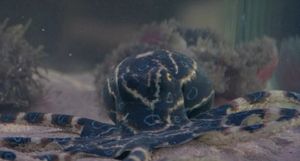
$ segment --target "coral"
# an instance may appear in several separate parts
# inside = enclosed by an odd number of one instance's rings
[[[236,69],[238,72],[231,75],[230,77],[234,77],[236,76],[239,78],[235,81],[232,81],[228,83],[229,88],[232,93],[231,95],[237,96],[242,95],[248,92],[253,92],[265,88],[267,82],[271,77],[278,63],[278,53],[275,41],[270,38],[265,37],[260,39],[247,43],[241,45],[234,50],[238,53],[238,60],[236,60]]]
[[[42,51],[42,47],[34,48],[25,40],[24,35],[29,25],[29,22],[25,25],[18,25],[7,27],[7,21],[4,21],[0,26],[0,88],[0,111],[13,110],[24,110],[30,106],[34,102],[35,98],[40,95],[42,90],[41,85],[34,77],[41,77],[37,69],[38,64],[38,60],[41,55]]]
[[[205,70],[213,81],[217,94],[225,98],[230,99],[246,94],[248,92],[252,92],[264,89],[266,85],[267,80],[269,79],[273,72],[278,60],[277,55],[277,49],[275,43],[272,39],[264,37],[266,38],[259,39],[252,42],[242,44],[234,48],[232,48],[224,42],[222,43],[216,44],[212,47],[213,42],[209,40],[201,41],[199,42],[206,42],[207,45],[198,45],[192,50],[195,56],[199,63]]]

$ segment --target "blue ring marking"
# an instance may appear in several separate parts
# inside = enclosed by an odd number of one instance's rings
[[[4,151],[0,150],[0,158],[5,160],[14,161],[16,158],[16,154],[10,151]]]
[[[170,92],[168,92],[166,100],[166,103],[173,103],[174,101],[173,94]]]
[[[246,118],[250,116],[251,115],[256,115],[262,118],[265,116],[265,110],[261,109],[255,109],[253,110],[243,111],[231,114],[227,116],[227,119],[226,124],[229,125],[233,125],[237,126],[241,125],[241,124],[245,119]]]
[[[13,123],[14,122],[16,118],[16,114],[8,113],[4,114],[0,114],[0,122],[7,123]]]
[[[62,126],[69,126],[71,124],[72,116],[68,115],[66,115],[54,114],[53,116],[52,114],[52,119],[51,123],[55,125]]]
[[[26,113],[26,116],[25,114],[24,119],[29,123],[34,123],[32,124],[36,123],[40,123],[44,120],[43,119],[44,114],[43,113],[35,112],[28,112],[30,113]]]
[[[256,131],[256,130],[260,129],[264,127],[264,124],[254,124],[256,125],[252,125],[244,127],[242,129],[247,131],[251,133]]]
[[[300,101],[300,94],[295,92],[286,92],[286,97],[294,99],[298,101]]]
[[[173,116],[173,121],[176,123],[180,123],[182,120],[182,118],[178,116]]]
[[[93,129],[104,129],[105,128],[105,124],[101,123],[97,121],[92,121],[90,124]]]
[[[198,95],[198,88],[194,87],[191,87],[191,88],[188,92],[186,96],[187,100],[194,100]]]
[[[267,95],[267,92],[263,91],[259,91],[259,92],[252,93],[245,96],[246,100],[250,102],[250,104],[256,103],[261,101],[264,100]]]
[[[161,119],[159,115],[153,114],[151,114],[147,116],[144,118],[144,123],[148,125],[149,126],[153,126],[157,124],[161,123]]]
[[[5,137],[4,139],[9,145],[14,147],[15,146],[16,146],[29,143],[31,142],[31,138],[29,137]]]
[[[282,108],[281,110],[280,108],[280,113],[281,117],[275,121],[284,121],[289,120],[298,116],[299,114],[299,112],[295,109]]]

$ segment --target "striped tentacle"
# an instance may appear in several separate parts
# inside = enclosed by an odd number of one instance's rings
[[[115,158],[121,155],[126,151],[130,151],[133,147],[129,144],[133,142],[135,147],[135,143],[141,143],[138,141],[141,137],[135,137],[135,136],[124,138],[119,137],[121,136],[110,136],[105,138],[93,137],[77,137],[55,138],[25,137],[6,137],[0,138],[0,146],[14,149],[22,151],[26,151],[24,149],[30,148],[30,151],[34,151],[38,150],[39,151],[43,150],[44,147],[45,151],[53,150],[57,150],[62,151],[66,154],[69,154],[73,156],[78,158],[85,157],[98,157]],[[54,153],[48,156],[57,158]]]
[[[214,135],[209,132],[216,132],[220,134],[227,135],[234,133],[240,134],[242,132],[246,132],[250,133],[257,132],[266,128],[269,126],[272,127],[272,123],[290,122],[295,119],[300,125],[299,116],[299,112],[297,109],[289,108],[276,108],[275,110],[271,108],[265,109],[256,109],[234,113],[221,118],[212,119],[202,119],[180,126],[170,126],[168,130],[150,133],[142,132],[130,137],[124,138],[107,138],[103,139],[91,138],[78,138],[77,140],[73,140],[69,145],[63,147],[64,154],[69,154],[73,157],[80,156],[80,154],[84,154],[84,156],[109,157],[111,158],[116,157],[120,159],[124,159],[122,157],[126,151],[130,151],[130,154],[124,160],[141,160],[149,158],[147,153],[149,153],[147,149],[139,147],[141,145],[148,145],[149,149],[161,147],[165,147],[184,143],[198,137],[203,138],[208,135],[205,140],[208,142],[207,138],[213,139]],[[41,158],[51,158],[47,160],[55,160],[52,158],[66,158],[67,156],[63,157],[52,154],[50,155],[39,156]]]
[[[102,137],[118,133],[118,131],[116,127],[112,125],[85,118],[72,116],[73,115],[56,114],[48,113],[30,112],[26,113],[22,112],[20,113],[12,113],[0,114],[0,123],[10,123],[24,125],[34,125],[52,127],[59,128],[66,132],[74,133],[79,135],[82,137],[92,137],[90,136],[96,137],[94,136]]]
[[[141,145],[149,147],[149,149],[172,146],[173,145],[182,144],[198,137],[205,138],[205,136],[212,138],[213,136],[210,132],[215,132],[225,136],[234,133],[238,135],[243,132],[251,133],[258,132],[267,128],[273,129],[274,125],[278,125],[279,128],[281,122],[283,128],[288,127],[287,125],[295,126],[300,124],[299,116],[300,112],[296,109],[292,108],[268,108],[264,109],[255,109],[233,113],[221,118],[199,119],[199,120],[185,124],[181,126],[171,126],[164,131],[150,132],[142,132],[130,137],[122,138],[108,138],[100,140],[89,138],[73,142],[73,145],[64,150],[73,154],[83,153],[93,155],[100,157],[115,157],[120,158],[127,151],[131,152],[129,156],[124,159],[130,160],[143,160],[143,158],[149,158],[147,153],[149,153],[147,148],[139,147]],[[134,151],[135,147],[137,152]]]
[[[247,95],[243,97],[238,98],[229,103],[233,108],[231,109],[231,113],[246,110],[261,108],[271,108],[269,107],[276,108],[286,107],[290,108],[295,107],[299,107],[300,103],[300,94],[295,92],[284,91],[276,90],[272,90],[268,91],[261,91],[252,93]]]
[[[159,140],[160,144],[157,144],[156,147],[166,147],[174,145],[181,144],[185,143],[193,139],[198,138],[202,141],[208,143],[218,144],[222,142],[227,136],[230,141],[238,140],[245,135],[241,134],[249,134],[254,133],[265,132],[270,134],[280,130],[294,126],[300,126],[300,121],[299,117],[300,113],[300,109],[288,108],[266,108],[264,109],[255,109],[237,112],[220,117],[217,115],[206,116],[206,118],[195,120],[184,125],[180,127],[170,126],[168,130],[156,133],[149,137],[154,139]]]
[[[214,119],[219,118],[219,119],[233,113],[250,110],[255,109],[281,108],[283,107],[292,108],[296,108],[300,106],[300,95],[299,93],[284,91],[274,90],[270,90],[272,91],[261,91],[246,95],[246,96],[235,99],[232,101],[228,103],[212,109],[206,112],[202,113],[201,113],[191,120],[205,119],[214,118]]]
[[[37,159],[45,161],[70,161],[74,160],[74,157],[69,154],[65,153],[59,153],[55,154],[47,154],[31,156],[28,156],[28,158],[30,158],[34,160]],[[11,161],[15,161],[20,160],[18,159],[22,157],[18,155],[12,151],[6,150],[0,150],[0,159],[3,160]]]
[[[2,160],[15,161],[17,157],[17,156],[14,152],[6,150],[0,150],[0,159]]]
[[[206,118],[197,120],[180,126],[172,125],[163,131],[144,132],[138,133],[136,135],[124,138],[98,141],[94,141],[90,144],[86,144],[83,146],[77,143],[77,144],[66,150],[73,153],[82,152],[104,157],[121,157],[126,151],[130,151],[140,145],[146,146],[152,149],[162,147],[168,147],[174,145],[182,144],[196,138],[210,138],[205,142],[209,142],[209,140],[215,136],[212,133],[220,134],[224,136],[232,134],[236,134],[238,135],[243,132],[250,133],[258,132],[268,127],[272,129],[273,125],[278,125],[279,128],[282,122],[282,127],[286,128],[288,124],[292,123],[291,126],[300,125],[299,113],[298,109],[290,108],[278,108],[274,109],[270,108],[264,109],[255,109],[233,113],[220,118],[219,117],[213,118]]]
[[[95,157],[107,157],[111,158],[116,157],[116,154],[123,148],[121,147],[127,144],[130,140],[129,138],[122,140],[118,137],[108,137],[103,139],[96,137],[75,137],[57,138],[27,137],[2,137],[0,140],[0,146],[10,148],[18,151],[27,152],[42,151],[57,150],[62,152],[56,153],[37,155],[33,157],[41,160],[58,161],[74,160],[74,158]]]
[[[268,135],[274,134],[285,129],[292,127],[298,126],[300,125],[300,121],[299,117],[300,113],[300,109],[290,108],[269,108],[253,109],[234,113],[227,115],[224,117],[216,119],[208,118],[205,121],[199,120],[192,126],[200,127],[204,124],[208,127],[216,130],[212,130],[205,128],[195,128],[194,132],[194,136],[197,135],[201,136],[201,141],[214,144],[226,143],[226,139],[230,141],[237,140],[246,140],[256,136],[250,133],[256,133],[256,135],[262,134],[263,136]],[[207,130],[207,134],[202,132]]]
[[[0,146],[3,147],[18,149],[22,149],[27,151],[30,150],[30,151],[41,150],[41,148],[45,148],[47,146],[48,149],[46,150],[50,150],[49,149],[48,145],[57,145],[52,147],[54,149],[60,149],[60,150],[64,147],[62,146],[66,146],[70,144],[75,140],[79,138],[66,137],[62,138],[55,137],[51,138],[35,137],[1,137],[0,140]]]
[[[300,122],[299,117],[300,113],[300,109],[286,108],[269,108],[265,109],[254,109],[246,111],[242,111],[237,113],[234,113],[229,115],[224,119],[222,121],[223,126],[226,127],[225,131],[231,128],[231,130],[236,131],[233,129],[239,129],[239,131],[247,131],[251,133],[254,132],[259,129],[265,128],[270,125],[276,124],[280,125],[280,123],[286,122],[290,122],[291,126],[295,126],[299,125]]]
[[[36,160],[36,159],[44,161],[73,161],[81,157],[77,155],[73,155],[69,153],[63,152],[53,152],[51,153],[46,154],[32,155],[27,155],[28,159],[31,158],[32,160]],[[15,161],[19,160],[21,157],[21,156],[12,151],[6,150],[0,150],[0,160]],[[23,160],[25,159],[23,158],[22,158]]]
[[[91,154],[85,154],[80,151],[68,151],[67,149],[77,145],[80,146],[85,144],[91,142],[91,138],[84,137],[80,137],[52,138],[30,137],[2,137],[4,138],[0,138],[0,146],[9,148],[24,152],[28,152],[56,150],[60,151],[62,152],[49,153],[45,153],[37,155],[28,155],[34,159],[37,159],[45,161],[70,161],[85,157],[95,157],[95,155]],[[5,160],[17,160],[18,155],[11,151],[0,151],[0,156]],[[95,139],[97,138],[92,138]]]

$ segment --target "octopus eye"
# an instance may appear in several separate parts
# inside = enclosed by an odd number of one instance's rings
[[[172,81],[172,78],[170,74],[168,73],[167,72],[167,77],[168,81]]]
[[[186,96],[187,99],[189,100],[193,100],[197,98],[198,94],[198,88],[194,87],[191,87],[191,88],[188,92]]]

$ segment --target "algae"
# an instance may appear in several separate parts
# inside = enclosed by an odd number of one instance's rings
[[[23,111],[29,108],[34,102],[37,97],[41,95],[42,91],[42,87],[41,83],[36,78],[42,77],[38,70],[39,61],[38,61],[43,54],[42,47],[40,46],[36,48],[30,45],[28,41],[24,38],[24,34],[25,34],[30,24],[30,20],[26,25],[20,24],[8,26],[8,20],[5,20],[0,26],[0,92],[0,111]]]

